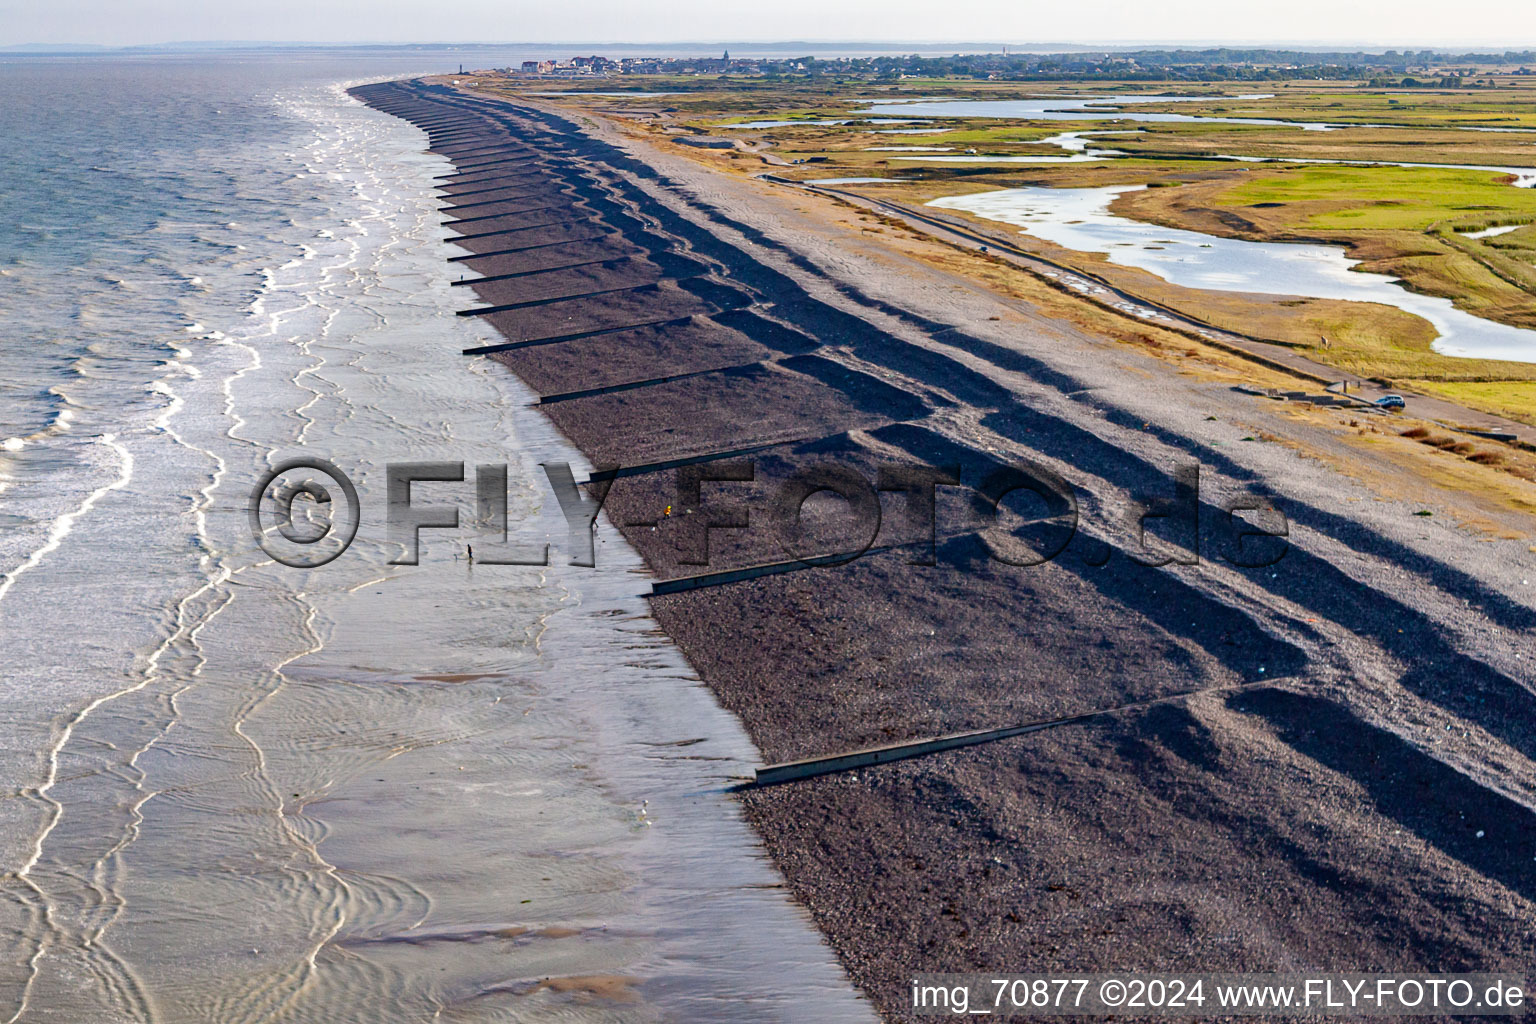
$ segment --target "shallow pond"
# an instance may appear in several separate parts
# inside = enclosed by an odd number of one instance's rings
[[[868,119],[864,118],[820,119],[803,118],[799,119],[764,120],[718,125],[717,127],[729,129],[762,129],[778,127],[804,125],[830,125],[867,124],[874,127],[891,124],[918,124],[927,123],[919,118],[894,118]]]
[[[1317,122],[1267,118],[1190,115],[1168,112],[1136,111],[1135,106],[1155,103],[1214,102],[1271,98],[1271,93],[1226,97],[1200,96],[1119,96],[1050,97],[1019,100],[954,100],[871,104],[865,111],[871,114],[895,113],[948,118],[998,118],[1040,120],[1200,123],[1219,123],[1282,126],[1311,131],[1329,131],[1352,128],[1420,128],[1424,126],[1384,123]],[[1456,125],[1445,130],[1485,132],[1536,132],[1533,128]]]
[[[873,104],[867,109],[870,114],[894,113],[938,117],[972,118],[978,117],[1041,120],[1117,120],[1141,122],[1194,122],[1281,125],[1321,131],[1330,130],[1336,126],[1320,122],[1299,122],[1270,119],[1191,115],[1162,112],[1139,112],[1122,108],[1141,104],[1229,100],[1260,97],[1193,97],[1161,96],[1107,97],[1054,97],[1019,100],[961,100]]]
[[[1114,156],[1116,151],[1097,151],[1084,153],[1073,153],[1065,156],[1043,155],[1003,155],[969,154],[928,156],[896,157],[890,158],[897,161],[933,163],[938,162],[969,163],[1051,164],[1101,162]]]
[[[1524,225],[1516,225],[1492,227],[1476,231],[1468,232],[1464,233],[1464,237],[1471,239],[1479,239],[1501,235],[1515,231]]]

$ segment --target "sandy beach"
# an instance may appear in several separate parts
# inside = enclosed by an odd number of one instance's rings
[[[958,751],[740,792],[745,811],[791,889],[884,1019],[903,1020],[913,971],[1288,970],[1498,970],[1524,966],[1536,917],[1536,732],[1528,635],[1536,620],[1527,549],[1509,511],[1406,479],[1391,458],[1344,445],[1334,430],[1080,328],[889,247],[825,213],[831,202],[720,172],[542,102],[491,99],[434,79],[354,88],[358,100],[413,123],[457,170],[439,180],[446,234],[465,252],[443,267],[465,308],[505,339],[477,348],[526,384],[553,425],[609,478],[603,512],[642,556],[657,584],[650,611],[770,763],[913,739],[1097,713],[1071,725]],[[1073,488],[1077,529],[1058,556],[1036,567],[1007,564],[977,485],[1020,461],[1046,467]],[[893,486],[872,532],[833,499],[807,502],[803,546],[791,552],[774,529],[774,497],[794,478],[831,465],[873,484],[892,466],[957,468],[961,486],[938,486],[932,532]],[[1145,565],[1131,512],[1134,502],[1173,496],[1176,467],[1200,464],[1199,564]],[[1260,568],[1237,565],[1231,501],[1247,495],[1282,510],[1290,527],[1284,557]],[[1061,535],[1037,506],[1018,503],[1008,528],[1042,545]],[[763,574],[727,572],[869,545],[858,560]],[[679,487],[683,472],[713,475],[693,497]]]

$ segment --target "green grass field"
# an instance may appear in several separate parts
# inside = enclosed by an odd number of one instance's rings
[[[1441,223],[1527,216],[1536,217],[1536,190],[1509,186],[1508,177],[1495,172],[1430,168],[1315,166],[1290,168],[1243,184],[1221,194],[1221,201],[1235,207],[1272,203],[1324,203],[1341,207],[1308,215],[1302,225],[1323,230],[1426,231]]]

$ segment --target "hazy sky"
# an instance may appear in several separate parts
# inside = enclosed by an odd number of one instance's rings
[[[0,0],[0,44],[72,42],[118,44],[203,40],[394,42],[478,41],[511,43],[553,41],[631,42],[746,40],[888,40],[1034,42],[1243,42],[1525,47],[1536,45],[1536,4],[1526,0],[1498,0],[1468,4],[1435,0],[1294,0],[1264,4],[1251,0],[750,0],[456,0],[438,3],[403,0]]]

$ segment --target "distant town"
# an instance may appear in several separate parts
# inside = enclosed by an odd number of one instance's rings
[[[1370,79],[1378,85],[1452,85],[1456,87],[1494,86],[1482,77],[1497,69],[1500,74],[1532,75],[1536,51],[1454,54],[1443,51],[1325,52],[1239,49],[1110,51],[1062,53],[1010,52],[1006,48],[994,54],[768,58],[733,58],[727,50],[719,58],[578,56],[563,60],[529,60],[501,70],[515,75],[557,79],[646,75],[761,77],[765,79],[827,76],[846,79],[961,78],[1003,81],[1065,78],[1162,81],[1256,81],[1290,79]],[[1391,76],[1412,74],[1429,78],[1393,81]]]

